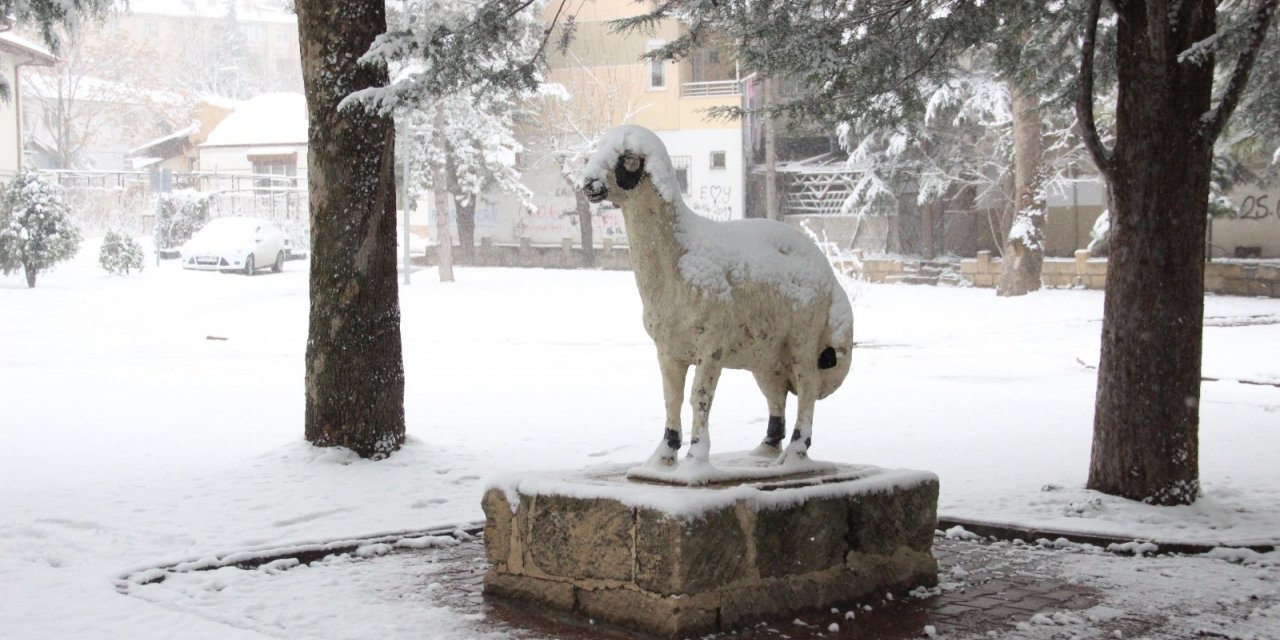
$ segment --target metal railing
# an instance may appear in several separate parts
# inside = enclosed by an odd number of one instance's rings
[[[739,79],[681,83],[681,97],[705,97],[738,95],[742,94]]]
[[[234,215],[260,217],[276,223],[300,250],[309,246],[308,189],[300,177],[261,174],[198,172],[170,174],[163,189],[156,185],[157,176],[147,172],[127,171],[42,170],[42,174],[62,186],[74,218],[85,232],[100,233],[109,230],[122,230],[137,234],[150,234],[155,221],[156,197],[166,189],[189,189],[211,194],[210,212],[213,217]]]

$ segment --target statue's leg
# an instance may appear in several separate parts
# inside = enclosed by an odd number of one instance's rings
[[[663,439],[649,461],[671,466],[675,463],[676,454],[681,446],[682,433],[681,420],[681,409],[688,367],[687,363],[681,362],[659,353],[659,361],[663,384],[666,415],[665,429]]]
[[[798,401],[797,418],[790,442],[778,460],[777,464],[784,464],[789,461],[808,457],[807,452],[812,442],[812,424],[815,405],[821,386],[820,376],[816,370],[803,374],[797,375],[797,390]]]
[[[788,384],[786,378],[783,374],[775,372],[753,372],[758,386],[764,395],[768,406],[768,424],[766,436],[753,454],[774,457],[781,452],[781,444],[785,436],[785,408]]]
[[[693,420],[689,453],[688,457],[706,461],[709,457],[710,442],[708,424],[709,414],[722,367],[704,361],[696,366],[694,382],[690,398]]]

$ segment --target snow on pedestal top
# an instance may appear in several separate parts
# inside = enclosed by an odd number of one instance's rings
[[[630,507],[654,509],[674,517],[695,518],[742,501],[759,511],[786,508],[812,499],[870,494],[911,488],[939,480],[933,472],[904,469],[886,469],[871,465],[814,463],[827,470],[820,473],[783,474],[772,479],[764,478],[726,485],[682,486],[629,480],[626,476],[633,465],[619,464],[601,465],[578,470],[508,473],[489,479],[486,489],[501,489],[513,511],[520,503],[519,495],[563,496],[572,498],[613,500]],[[712,475],[732,468],[734,464],[750,456],[745,451],[712,455],[713,465],[704,464],[699,467]]]

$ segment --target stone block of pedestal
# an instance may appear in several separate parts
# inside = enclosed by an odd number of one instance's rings
[[[936,563],[931,554],[939,482],[933,473],[830,463],[807,473],[768,477],[768,473],[723,474],[757,477],[701,486],[677,486],[628,479],[626,466],[605,466],[581,471],[532,473],[496,481],[484,496],[486,554],[492,566],[485,579],[485,594],[534,602],[566,612],[666,637],[727,630],[845,604],[873,594],[903,591],[937,582]],[[725,454],[712,459],[721,470],[751,458],[741,454]]]

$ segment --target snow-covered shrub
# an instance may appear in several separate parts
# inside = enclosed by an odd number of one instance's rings
[[[184,243],[211,218],[210,207],[212,194],[183,189],[164,194],[157,199],[156,210],[156,223],[155,238],[157,249],[161,251],[175,249]]]
[[[131,270],[141,271],[143,267],[143,252],[140,244],[126,233],[110,231],[104,237],[99,256],[100,265],[109,273],[115,275],[128,275]]]
[[[50,267],[75,255],[81,240],[80,232],[72,222],[60,187],[43,179],[36,170],[26,170],[16,176],[6,189],[0,204],[0,271],[7,275],[20,269],[24,271],[29,288],[34,287],[37,275]]]
[[[1087,247],[1087,251],[1094,257],[1104,257],[1109,254],[1110,232],[1110,215],[1109,210],[1104,210],[1096,220],[1090,232],[1091,240]]]

